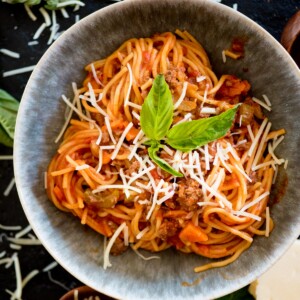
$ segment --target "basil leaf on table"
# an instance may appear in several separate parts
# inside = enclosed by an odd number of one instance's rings
[[[0,124],[0,143],[8,147],[13,147],[13,139],[8,136],[6,132]]]
[[[45,7],[46,9],[53,10],[57,9],[57,6],[60,1],[58,0],[46,0],[47,5],[46,3]]]
[[[175,149],[185,152],[190,151],[206,144],[220,138],[225,135],[232,125],[237,110],[239,105],[232,108],[221,114],[213,117],[202,119],[195,120],[188,122],[181,123],[173,127],[168,131],[166,143]]]
[[[4,145],[12,147],[13,145],[14,134],[15,128],[16,119],[19,106],[19,102],[13,97],[5,91],[1,89],[0,90],[0,143],[4,144]]]
[[[153,140],[159,141],[165,137],[172,123],[173,115],[173,105],[172,96],[167,83],[166,82],[163,75],[157,75],[154,81],[151,89],[142,106],[140,117],[141,128],[147,137]]]
[[[183,177],[183,174],[182,174],[174,169],[165,161],[157,155],[157,151],[158,152],[161,145],[157,143],[153,143],[148,149],[148,153],[150,158],[163,170],[177,177]]]
[[[37,5],[40,4],[41,0],[6,0],[5,2],[9,3],[10,4],[14,4],[23,3],[28,5],[29,6]]]

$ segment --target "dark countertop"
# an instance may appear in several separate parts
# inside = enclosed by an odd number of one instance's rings
[[[11,58],[0,53],[0,88],[4,89],[20,100],[30,73],[26,73],[10,77],[2,78],[2,72],[36,64],[48,47],[47,43],[50,33],[49,28],[45,29],[38,41],[39,45],[28,46],[28,42],[32,40],[34,34],[44,20],[37,7],[31,8],[38,19],[34,22],[29,18],[22,4],[12,5],[0,2],[0,47],[16,51],[22,55],[20,59]],[[40,299],[58,299],[68,290],[82,284],[59,266],[51,270],[52,278],[60,282],[63,286],[50,280],[48,273],[40,271],[54,260],[43,246],[22,246],[21,250],[11,249],[5,236],[13,236],[17,231],[5,231],[0,229],[0,257],[2,252],[6,251],[5,255],[0,259],[13,256],[14,251],[18,253],[23,278],[31,271],[37,269],[41,272],[33,278],[24,289],[22,297],[23,300]],[[222,3],[231,7],[236,3],[238,7],[238,11],[246,15],[263,27],[278,40],[287,21],[300,7],[299,0],[222,0]],[[7,197],[3,193],[13,177],[13,165],[12,160],[0,160],[0,225],[13,226],[19,225],[24,229],[28,223],[20,204],[15,185]],[[65,30],[73,24],[77,14],[81,18],[103,7],[114,3],[114,1],[88,0],[86,6],[75,12],[71,8],[67,8],[70,17],[66,20],[58,11],[57,16],[60,27],[59,31]],[[4,289],[15,291],[15,271],[13,266],[6,269],[2,263],[0,267],[0,300],[11,299]],[[0,145],[0,155],[12,155],[13,149]]]

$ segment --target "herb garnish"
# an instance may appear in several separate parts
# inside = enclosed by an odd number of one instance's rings
[[[12,147],[13,145],[14,134],[16,119],[17,114],[19,106],[19,102],[13,97],[5,91],[1,89],[0,90],[0,143],[4,144],[6,146]]]
[[[238,105],[216,116],[204,119],[200,119],[175,125],[170,129],[173,119],[173,103],[171,93],[163,75],[157,75],[154,81],[151,89],[142,106],[140,117],[141,129],[149,139],[145,144],[149,145],[148,152],[151,159],[163,170],[177,177],[183,177],[183,175],[174,169],[164,160],[157,155],[158,150],[163,147],[161,140],[173,148],[184,152],[188,152],[224,136],[230,128],[234,119]]]

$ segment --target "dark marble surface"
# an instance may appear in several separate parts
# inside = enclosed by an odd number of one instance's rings
[[[16,59],[0,54],[0,87],[6,90],[20,100],[30,73],[21,74],[16,76],[3,78],[2,73],[9,70],[36,64],[47,48],[47,41],[51,32],[47,28],[38,40],[39,45],[28,46],[28,42],[32,40],[33,35],[43,21],[37,7],[32,8],[38,19],[34,22],[30,20],[22,5],[11,5],[0,2],[0,48],[6,48],[21,53],[21,59]],[[232,7],[235,2],[238,6],[238,11],[246,15],[263,27],[278,40],[287,21],[300,7],[299,0],[248,0],[231,1],[223,0],[222,3]],[[46,272],[41,272],[24,288],[22,299],[57,299],[69,289],[79,286],[81,283],[73,277],[61,267],[57,266],[51,272],[52,277],[64,285],[63,287],[51,281]],[[24,229],[28,224],[22,209],[15,186],[7,197],[2,194],[14,175],[12,161],[0,161],[0,224],[8,226],[21,225]],[[54,260],[43,246],[24,246],[19,251],[11,249],[8,242],[0,228],[0,253],[6,250],[6,256],[10,256],[17,251],[23,276],[35,269],[41,270]],[[88,0],[85,7],[76,12],[68,7],[69,18],[65,19],[58,11],[57,15],[60,26],[59,31],[65,30],[75,22],[75,16],[78,15],[82,18],[96,10],[113,3],[115,1]],[[11,299],[5,291],[6,288],[14,292],[15,286],[15,271],[13,267],[6,269],[0,264],[0,299]],[[13,150],[0,145],[0,155],[11,155]],[[11,231],[4,231],[7,236],[15,233]]]

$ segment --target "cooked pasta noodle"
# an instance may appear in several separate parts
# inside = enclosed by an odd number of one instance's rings
[[[175,34],[169,32],[157,34],[150,38],[134,38],[125,42],[111,55],[86,66],[87,76],[81,88],[75,88],[75,106],[80,118],[71,120],[56,154],[49,165],[47,175],[47,188],[48,196],[58,209],[75,214],[85,224],[114,242],[109,249],[111,254],[121,254],[129,244],[134,250],[143,249],[156,252],[172,247],[185,253],[193,253],[218,260],[207,265],[195,267],[195,273],[211,268],[225,266],[238,258],[251,244],[255,235],[268,236],[274,226],[269,214],[269,196],[275,171],[285,160],[277,158],[274,153],[279,137],[286,133],[283,129],[271,131],[271,122],[263,115],[261,106],[249,96],[250,83],[231,75],[222,75],[219,79],[212,71],[208,56],[201,45],[188,32],[176,30]],[[180,178],[163,171],[149,158],[146,145],[147,137],[141,130],[140,121],[141,108],[157,74],[163,74],[172,94],[174,106],[173,124],[217,115],[241,103],[232,126],[225,136],[186,153],[165,145],[157,154],[185,176]],[[110,266],[109,260],[105,265]]]

